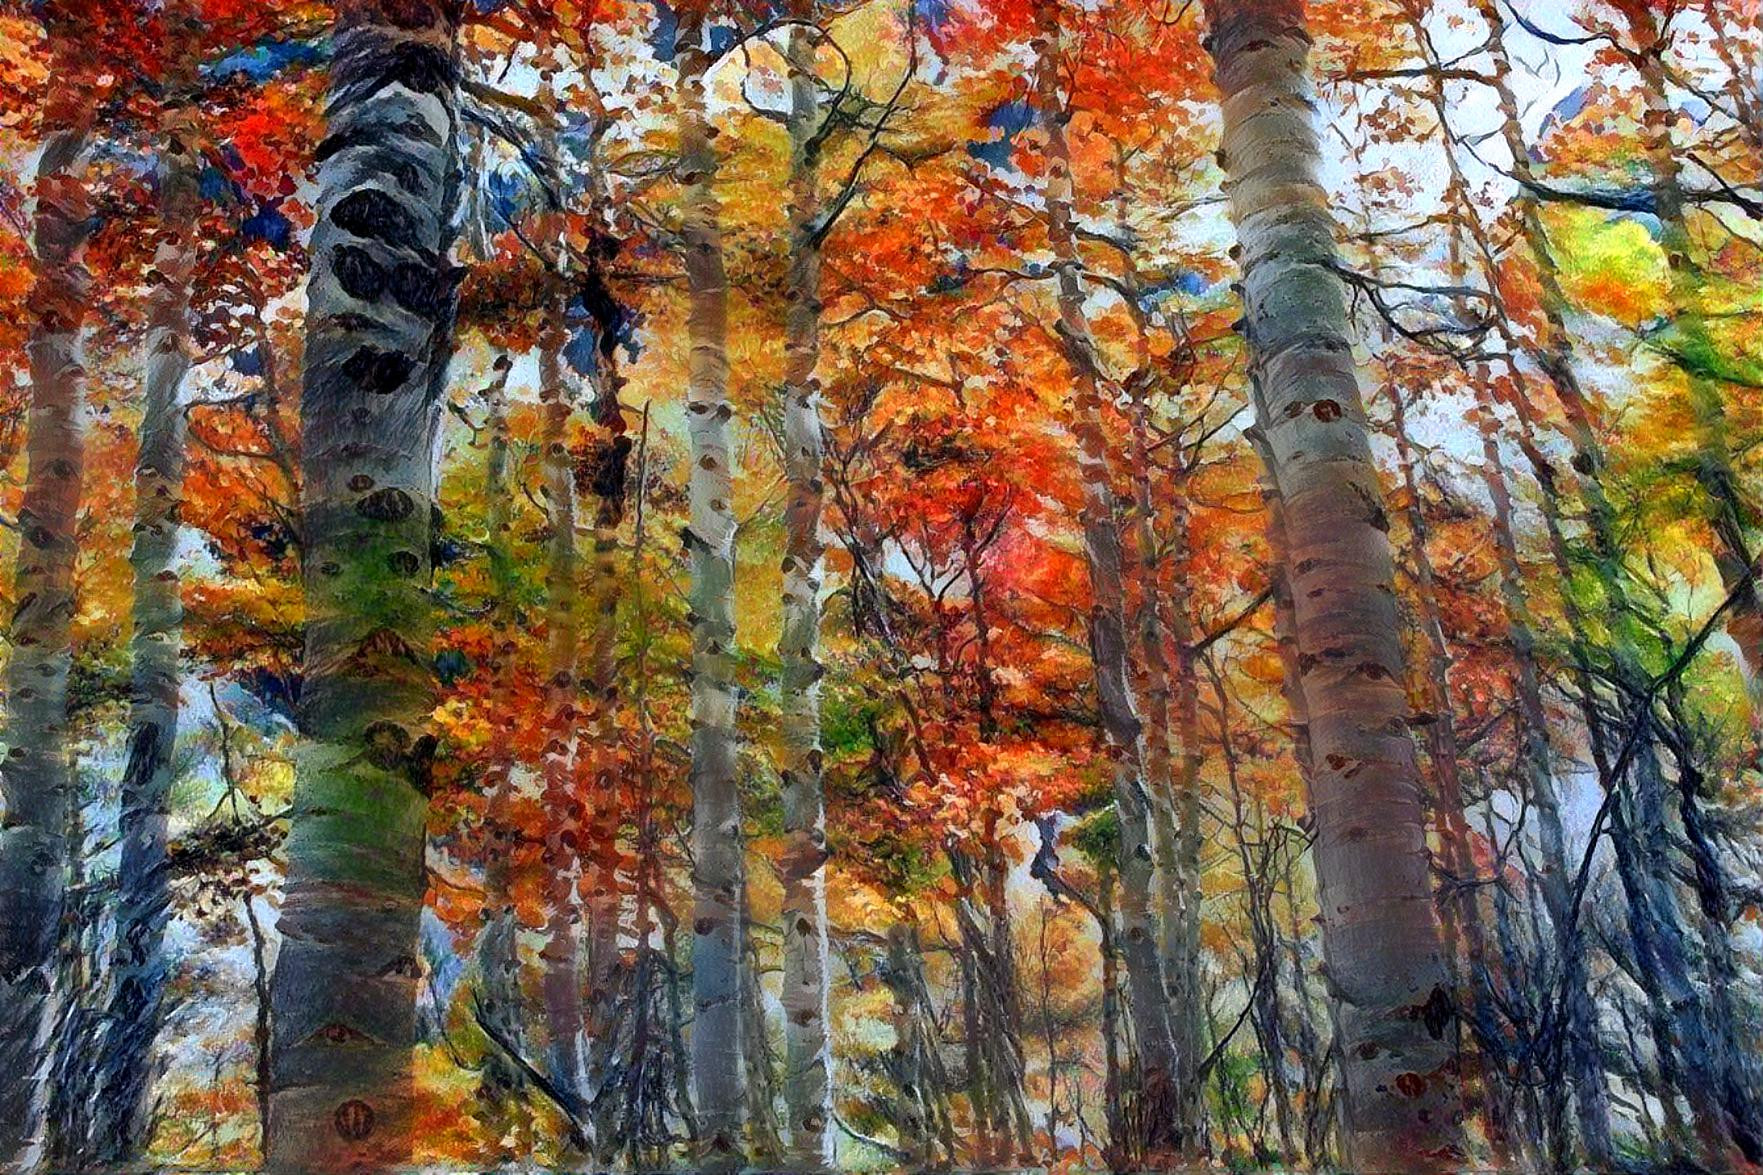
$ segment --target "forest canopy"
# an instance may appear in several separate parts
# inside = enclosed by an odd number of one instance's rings
[[[1763,1165],[1763,4],[1735,0],[0,0],[0,904],[0,1170],[945,1170],[1748,1171]]]

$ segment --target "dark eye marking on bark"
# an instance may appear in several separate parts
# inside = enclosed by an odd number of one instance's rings
[[[441,96],[451,92],[455,73],[452,60],[446,53],[433,45],[390,37],[368,30],[356,31],[332,67],[332,102],[337,105],[362,102],[390,86],[399,85],[411,92]]]
[[[1344,413],[1341,407],[1335,400],[1325,399],[1315,403],[1312,410],[1314,415],[1319,421],[1328,422],[1340,419]]]
[[[1420,1016],[1433,1040],[1441,1039],[1444,1031],[1456,1014],[1456,1010],[1451,997],[1442,986],[1435,985],[1426,1002],[1420,1009]]]
[[[398,390],[409,376],[415,365],[415,361],[402,353],[384,351],[367,345],[356,350],[342,366],[343,375],[366,391],[380,395],[388,395]]]
[[[379,299],[386,289],[387,272],[367,251],[359,247],[344,245],[334,251],[331,261],[332,270],[345,293],[358,300],[371,302]]]
[[[374,521],[387,522],[401,521],[413,513],[416,505],[408,493],[394,487],[385,487],[366,496],[356,503],[356,509],[361,515]]]
[[[370,147],[377,151],[384,151],[388,137],[400,137],[414,142],[440,147],[444,142],[428,120],[414,113],[401,117],[375,118],[370,125],[355,124],[327,135],[315,152],[314,158],[319,163],[344,150],[359,146]]]
[[[389,143],[376,136],[376,127],[369,129],[358,128],[339,132],[326,140],[317,153],[320,161],[329,156],[354,147],[367,147],[373,150],[373,165],[382,174],[389,177],[404,191],[420,199],[427,199],[430,189],[430,172],[433,166],[424,156],[413,151],[399,150],[396,138]]]
[[[362,1141],[371,1135],[375,1126],[375,1114],[371,1106],[358,1098],[340,1104],[333,1114],[333,1125],[338,1135],[348,1141]]]
[[[382,977],[394,975],[405,978],[416,978],[420,976],[420,968],[414,956],[405,953],[390,961],[378,971],[378,975]]]
[[[328,1043],[335,1044],[370,1042],[371,1038],[366,1034],[348,1025],[338,1022],[331,1022],[320,1029],[318,1035]]]
[[[420,221],[394,198],[377,188],[362,188],[350,194],[333,207],[330,217],[334,224],[357,237],[378,240],[387,244],[417,252],[423,251]]]
[[[397,265],[392,271],[390,280],[391,296],[400,306],[425,319],[436,319],[451,297],[448,280],[442,275],[437,273],[432,265],[405,263]]]
[[[421,559],[416,553],[405,550],[393,551],[387,558],[388,565],[397,575],[410,576],[417,574],[421,568]]]

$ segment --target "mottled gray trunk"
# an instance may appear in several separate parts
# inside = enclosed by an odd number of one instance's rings
[[[413,1146],[415,999],[421,972],[417,927],[425,888],[425,825],[435,737],[424,729],[433,703],[429,585],[436,504],[435,455],[453,334],[455,273],[448,259],[457,197],[455,5],[431,0],[357,0],[338,11],[308,289],[302,447],[306,642],[303,666],[302,729],[280,929],[283,938],[274,980],[268,1168],[277,1172],[376,1170],[407,1163]]]
[[[1454,969],[1459,942],[1463,952],[1455,997],[1477,1029],[1464,1050],[1465,1083],[1480,1110],[1497,1164],[1510,1164],[1507,1124],[1495,1110],[1496,1079],[1483,1042],[1497,1038],[1499,1029],[1486,987],[1488,950],[1464,795],[1450,673],[1453,659],[1444,628],[1441,598],[1429,548],[1430,530],[1401,388],[1388,387],[1393,435],[1404,495],[1417,621],[1425,647],[1424,691],[1431,714],[1423,736],[1433,770],[1435,826],[1447,881],[1439,903],[1445,944]]]
[[[1089,635],[1102,730],[1105,739],[1120,830],[1118,870],[1123,959],[1130,991],[1129,1011],[1140,1054],[1141,1144],[1147,1161],[1160,1162],[1196,1141],[1183,1135],[1178,1058],[1160,947],[1162,938],[1152,898],[1155,878],[1151,801],[1145,786],[1140,723],[1129,678],[1122,552],[1103,419],[1099,357],[1086,319],[1073,217],[1073,191],[1065,106],[1059,90],[1060,31],[1056,3],[1044,0],[1037,5],[1035,93],[1047,137],[1045,189],[1049,235],[1058,269],[1058,332],[1072,383],[1070,429],[1076,441],[1083,494],[1082,530],[1091,597]]]
[[[780,756],[786,844],[781,867],[783,939],[784,1097],[789,1136],[788,1164],[803,1171],[830,1168],[834,1160],[829,1013],[829,950],[826,916],[826,830],[821,768],[819,682],[824,670],[815,656],[819,638],[822,545],[820,531],[824,496],[822,427],[819,412],[820,270],[818,140],[822,117],[813,38],[805,28],[792,28],[786,54],[791,99],[787,123],[791,146],[788,213],[791,244],[782,438],[789,489],[779,645],[782,732]],[[798,4],[798,15],[812,15],[812,4]]]
[[[1340,1110],[1346,1165],[1361,1172],[1450,1170],[1463,1160],[1458,1083],[1448,1027],[1452,1001],[1432,898],[1420,783],[1409,729],[1388,527],[1358,384],[1327,199],[1316,178],[1320,159],[1307,69],[1309,37],[1300,0],[1209,0],[1210,37],[1224,111],[1222,155],[1239,243],[1252,371],[1265,410],[1259,424],[1285,516],[1298,662],[1310,733],[1312,814],[1325,955],[1335,998],[1341,1077]]]
[[[196,30],[185,21],[174,28],[177,76],[169,78],[159,142],[157,243],[152,268],[158,282],[148,296],[144,403],[137,456],[133,568],[131,706],[119,821],[121,846],[111,998],[99,1067],[95,1128],[96,1158],[105,1163],[125,1163],[145,1150],[150,1123],[153,1046],[162,1021],[166,963],[162,945],[171,902],[167,858],[167,821],[179,704],[179,662],[182,610],[176,555],[184,466],[184,421],[179,394],[192,362],[190,286],[195,259],[200,162],[188,91],[194,80]]]
[[[706,106],[706,85],[710,59],[701,26],[682,28],[679,68],[680,138],[678,172],[684,186],[681,234],[689,300],[687,327],[690,347],[687,405],[692,461],[688,491],[690,520],[684,535],[691,568],[692,660],[691,689],[694,889],[692,971],[695,1014],[691,1034],[692,1066],[704,1164],[707,1170],[737,1170],[743,1163],[741,1124],[745,1096],[742,1007],[744,857],[740,798],[737,779],[737,692],[734,680],[735,633],[733,607],[735,556],[727,342],[729,290],[723,257],[720,206],[715,187],[720,160]]]
[[[513,714],[499,718],[499,745],[491,749],[480,786],[488,798],[485,817],[483,925],[476,950],[482,1014],[508,1042],[522,1040],[518,917],[511,897],[512,863],[519,835],[510,811],[516,792],[510,738]],[[498,696],[507,696],[514,677],[516,645],[515,578],[511,552],[512,508],[509,479],[510,447],[507,386],[511,365],[505,356],[497,358],[493,380],[484,392],[487,432],[484,491],[486,504],[485,548],[493,594],[491,621],[495,644],[493,672]],[[500,1048],[490,1046],[484,1054],[478,1088],[479,1118],[496,1159],[513,1159],[530,1143],[530,1119],[525,1100],[525,1074]]]
[[[6,818],[0,830],[0,1165],[30,1163],[40,1128],[52,989],[67,865],[66,831],[73,780],[66,735],[78,514],[84,466],[84,386],[80,334],[88,306],[90,278],[82,257],[92,222],[83,158],[93,115],[75,78],[88,68],[75,43],[81,32],[64,20],[50,19],[47,30],[58,69],[42,119],[44,137],[37,165],[33,235],[36,280],[30,296],[28,454],[25,490],[16,523],[19,535],[4,691],[4,760],[0,762],[0,789]]]

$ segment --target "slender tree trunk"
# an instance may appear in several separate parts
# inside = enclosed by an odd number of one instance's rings
[[[1663,843],[1663,786],[1649,712],[1625,716],[1638,732],[1633,760],[1632,821],[1617,812],[1610,831],[1629,912],[1630,930],[1648,989],[1650,1013],[1662,1073],[1681,1086],[1691,1107],[1703,1151],[1719,1163],[1723,1128],[1701,1002],[1687,973],[1687,961],[1673,941],[1680,937],[1677,902],[1663,854],[1654,847]],[[1522,186],[1518,198],[1522,236],[1535,263],[1543,321],[1542,340],[1527,350],[1549,379],[1566,414],[1591,542],[1591,565],[1604,598],[1613,667],[1620,683],[1636,692],[1648,681],[1626,587],[1622,548],[1617,538],[1615,513],[1600,484],[1605,461],[1592,416],[1592,406],[1579,382],[1566,321],[1569,307],[1535,193],[1533,171],[1516,98],[1508,81],[1511,69],[1504,42],[1505,22],[1494,0],[1475,0],[1476,9],[1486,25],[1494,88],[1514,175]],[[1601,734],[1587,674],[1583,672],[1586,711],[1595,744]],[[1563,571],[1571,567],[1554,521],[1550,538]],[[1495,265],[1490,244],[1471,220],[1486,267]],[[1624,786],[1601,764],[1601,782],[1606,789]],[[1545,482],[1552,481],[1540,456],[1532,458]],[[1527,408],[1517,399],[1513,405],[1524,421]]]
[[[159,282],[150,293],[145,365],[145,396],[136,467],[131,705],[119,828],[122,841],[110,1008],[99,1062],[96,1159],[119,1164],[141,1155],[148,1143],[153,1046],[163,1020],[166,971],[163,942],[170,906],[166,836],[178,720],[181,595],[176,562],[179,504],[183,493],[184,441],[180,392],[191,363],[190,283],[195,261],[199,161],[187,92],[195,77],[195,30],[183,5],[170,5],[167,15],[181,17],[170,31],[177,63],[168,83],[158,166],[158,241],[152,266]]]
[[[304,557],[306,616],[302,725],[306,739],[298,766],[273,1004],[271,1120],[267,1166],[278,1173],[381,1168],[407,1162],[413,1146],[415,998],[421,974],[417,938],[425,886],[424,841],[434,737],[423,729],[434,699],[429,649],[434,620],[427,592],[436,506],[434,461],[453,331],[455,273],[448,260],[459,181],[455,134],[457,10],[451,2],[360,0],[339,10],[312,256],[302,412]]]
[[[540,341],[541,457],[549,536],[546,581],[546,684],[544,693],[546,742],[542,755],[543,801],[547,816],[544,853],[547,921],[544,931],[542,996],[548,1032],[548,1063],[552,1082],[581,1110],[585,1065],[579,951],[581,912],[577,891],[585,813],[576,778],[580,622],[573,468],[568,446],[568,426],[573,413],[560,358],[567,337],[563,324],[565,292],[559,282]]]
[[[956,950],[959,964],[963,1030],[964,1075],[968,1093],[975,1166],[989,1166],[992,1159],[991,1127],[992,1117],[992,1100],[988,1061],[981,1023],[979,964],[967,924],[963,922]],[[964,892],[956,900],[969,900]]]
[[[269,968],[267,935],[254,904],[256,895],[248,890],[242,897],[241,904],[248,930],[252,965],[253,1017],[253,1087],[258,1135],[258,1152],[261,1161],[267,1154],[270,1114],[270,1093],[273,1083],[271,1064],[273,1032],[272,1017],[271,973]]]
[[[1341,1116],[1347,1166],[1362,1171],[1446,1170],[1462,1162],[1458,1082],[1447,1028],[1451,1014],[1447,972],[1432,901],[1420,783],[1408,726],[1387,520],[1368,440],[1326,198],[1316,179],[1319,156],[1307,70],[1309,37],[1300,0],[1209,0],[1210,37],[1224,113],[1223,156],[1240,247],[1251,363],[1266,410],[1259,423],[1285,512],[1298,656],[1313,756],[1310,800],[1327,969],[1335,994],[1342,1081]]]
[[[692,459],[689,489],[690,521],[684,535],[691,563],[690,603],[693,620],[691,786],[693,798],[694,909],[692,1066],[705,1165],[710,1170],[738,1169],[744,1161],[740,1119],[746,1098],[741,993],[744,869],[741,807],[737,778],[737,694],[733,680],[735,537],[729,421],[727,333],[729,293],[715,184],[720,161],[706,107],[706,77],[710,62],[700,26],[682,28],[679,69],[680,125],[679,175],[685,186],[681,233],[689,297],[690,364],[687,403]]]
[[[1183,601],[1168,601],[1169,629],[1175,644],[1174,699],[1180,754],[1174,789],[1179,825],[1177,856],[1179,902],[1164,933],[1176,944],[1174,968],[1165,977],[1171,992],[1172,1017],[1178,1056],[1180,1128],[1190,1156],[1205,1148],[1205,1099],[1200,1064],[1202,1051],[1201,1036],[1207,1005],[1201,970],[1201,933],[1204,902],[1202,856],[1204,839],[1201,771],[1206,758],[1200,742],[1199,693],[1193,630]],[[1172,573],[1179,584],[1193,582],[1191,512],[1185,475],[1173,527]]]
[[[1732,603],[1726,625],[1746,667],[1752,694],[1754,727],[1763,716],[1763,605],[1755,581],[1756,567],[1750,539],[1757,517],[1756,507],[1741,490],[1733,460],[1724,394],[1715,379],[1693,366],[1717,347],[1709,332],[1702,290],[1706,276],[1695,259],[1673,136],[1677,113],[1670,100],[1665,56],[1668,46],[1653,13],[1637,5],[1623,5],[1632,35],[1639,44],[1645,107],[1643,137],[1652,172],[1652,186],[1670,277],[1681,350],[1690,361],[1682,364],[1689,388],[1688,401],[1695,422],[1696,476],[1704,495],[1715,540],[1714,561]],[[1716,1045],[1722,1055],[1722,1099],[1726,1109],[1728,1132],[1749,1163],[1763,1159],[1763,1128],[1751,1059],[1755,1049],[1743,1024],[1721,1010],[1730,1006],[1731,952],[1723,865],[1702,834],[1696,786],[1681,781],[1703,779],[1693,759],[1694,745],[1685,739],[1680,749],[1680,805],[1702,908]]]
[[[1104,859],[1098,862],[1098,917],[1102,966],[1102,1027],[1104,1050],[1104,1113],[1108,1136],[1105,1159],[1111,1170],[1123,1169],[1131,1152],[1124,1125],[1121,1082],[1119,986],[1114,921],[1114,896],[1116,885],[1114,871],[1109,861]]]
[[[1695,476],[1704,496],[1707,518],[1714,540],[1712,555],[1724,589],[1733,599],[1726,618],[1726,632],[1737,647],[1751,691],[1754,727],[1763,726],[1763,685],[1763,598],[1757,589],[1751,537],[1757,524],[1758,509],[1742,490],[1734,463],[1725,402],[1721,387],[1708,372],[1696,368],[1718,352],[1708,329],[1703,288],[1707,277],[1695,259],[1672,130],[1679,113],[1670,100],[1665,54],[1669,48],[1652,12],[1633,0],[1616,5],[1627,14],[1630,33],[1638,43],[1643,102],[1642,140],[1651,169],[1651,184],[1675,309],[1674,324],[1695,432]]]
[[[994,1055],[993,1071],[1003,1077],[996,1087],[995,1122],[1001,1150],[1000,1163],[1028,1163],[1032,1144],[1032,1125],[1025,1105],[1026,1054],[1022,1041],[1024,1019],[1014,934],[1007,893],[1010,864],[1000,836],[998,813],[987,815],[984,839],[983,875],[989,932],[987,955],[990,960],[993,1027],[986,1040]],[[1004,1149],[1011,1138],[1017,1144],[1014,1154]]]
[[[784,1094],[789,1134],[788,1164],[800,1170],[826,1170],[834,1161],[829,1017],[825,807],[821,775],[819,680],[824,671],[816,657],[820,620],[821,517],[824,497],[823,448],[816,369],[819,354],[820,278],[818,135],[822,119],[813,39],[805,28],[792,29],[787,52],[791,101],[787,123],[792,150],[788,208],[791,245],[783,429],[784,464],[790,484],[780,640],[782,745],[780,754],[786,843],[781,869],[783,934]],[[811,17],[813,4],[797,2],[796,16]]]
[[[1512,507],[1491,404],[1482,403],[1483,475],[1493,507],[1495,544],[1500,571],[1500,589],[1512,652],[1523,770],[1529,801],[1537,811],[1542,861],[1538,886],[1556,936],[1568,1025],[1564,1045],[1571,1077],[1578,1130],[1587,1163],[1595,1169],[1608,1169],[1613,1157],[1608,1096],[1601,1054],[1598,1015],[1588,984],[1585,953],[1581,943],[1566,934],[1572,870],[1557,788],[1536,654],[1536,643],[1515,536]],[[1556,1165],[1563,1168],[1567,1161],[1558,1135]],[[1561,1091],[1550,1090],[1545,1096],[1559,1098]]]
[[[67,861],[66,827],[74,782],[66,734],[78,513],[84,465],[84,378],[80,342],[91,280],[82,256],[91,225],[91,199],[86,187],[84,156],[92,115],[77,79],[87,67],[76,47],[81,30],[53,17],[46,27],[57,65],[42,119],[44,138],[37,166],[33,236],[35,283],[30,297],[28,457],[25,491],[17,522],[19,535],[4,691],[4,761],[0,763],[0,791],[6,818],[0,829],[0,1165],[30,1163],[41,1124],[41,1091]]]
[[[1150,414],[1147,381],[1134,378],[1127,387],[1132,399],[1132,420],[1129,453],[1139,594],[1135,617],[1143,689],[1138,693],[1144,709],[1142,741],[1145,781],[1150,801],[1157,888],[1163,932],[1160,948],[1165,979],[1172,986],[1172,1006],[1181,1006],[1173,993],[1180,970],[1182,881],[1178,857],[1180,839],[1175,816],[1176,800],[1171,739],[1172,691],[1168,653],[1169,636],[1164,620],[1164,556],[1155,524],[1157,513],[1149,442]],[[1141,370],[1148,370],[1148,353],[1141,321]],[[1125,279],[1136,297],[1138,285],[1129,261]],[[1122,215],[1121,231],[1129,231]],[[1176,490],[1185,494],[1185,483]]]
[[[749,931],[744,942],[745,956],[741,977],[744,1040],[743,1047],[746,1088],[746,1128],[749,1164],[767,1170],[776,1170],[784,1153],[782,1131],[777,1112],[777,1092],[775,1054],[771,1043],[764,999],[759,979],[761,968],[758,939]],[[751,913],[743,907],[743,926],[752,927]]]
[[[1184,1136],[1179,1064],[1159,946],[1162,939],[1152,899],[1155,858],[1141,743],[1142,730],[1129,678],[1122,554],[1102,414],[1099,361],[1084,310],[1073,218],[1072,176],[1058,72],[1060,28],[1055,0],[1042,0],[1037,6],[1035,97],[1046,127],[1048,167],[1045,183],[1048,225],[1058,271],[1059,334],[1072,381],[1071,413],[1084,494],[1082,529],[1092,600],[1089,622],[1091,652],[1121,834],[1118,866],[1124,962],[1131,994],[1129,1009],[1139,1047],[1144,1158],[1153,1164],[1166,1163],[1197,1140]]]
[[[51,1039],[45,1124],[45,1164],[56,1172],[85,1170],[95,1156],[94,1112],[95,1068],[89,1061],[102,1044],[97,1007],[102,976],[98,935],[100,906],[87,865],[92,846],[85,809],[103,804],[106,798],[82,788],[71,801],[68,828],[69,862],[60,938],[57,951],[56,1020]]]
[[[510,810],[515,794],[511,740],[512,714],[498,717],[499,746],[492,747],[480,786],[488,797],[485,820],[483,925],[477,945],[481,1013],[509,1042],[522,1040],[519,943],[519,921],[511,896],[512,864],[519,837]],[[510,451],[507,387],[511,365],[504,355],[497,359],[491,384],[485,389],[487,439],[484,491],[487,509],[485,544],[494,596],[492,622],[495,644],[495,692],[498,697],[509,698],[514,676],[515,580],[511,551],[512,503],[508,474]],[[478,1089],[480,1122],[489,1138],[491,1156],[498,1161],[512,1160],[530,1144],[530,1120],[525,1101],[525,1074],[497,1047],[485,1051]]]
[[[919,964],[916,930],[908,923],[895,923],[887,931],[887,954],[882,976],[893,1000],[892,1017],[895,1041],[890,1054],[890,1068],[895,1086],[895,1120],[897,1143],[903,1155],[902,1164],[907,1173],[921,1171],[932,1165],[932,1144],[924,1062],[924,1046],[920,1038],[918,987]]]
[[[1450,682],[1452,655],[1445,631],[1437,581],[1429,549],[1430,535],[1401,388],[1388,387],[1392,429],[1406,504],[1405,509],[1419,625],[1426,649],[1425,694],[1432,713],[1423,733],[1436,791],[1433,804],[1446,875],[1439,907],[1448,950],[1460,939],[1464,952],[1456,997],[1476,1029],[1466,1081],[1479,1105],[1497,1163],[1510,1164],[1508,1126],[1494,1109],[1494,1059],[1488,1056],[1486,1042],[1497,1038],[1499,1030],[1486,987],[1489,958],[1470,828],[1466,815],[1453,695]]]
[[[616,1099],[606,1095],[617,1070],[618,996],[623,971],[620,932],[623,901],[619,836],[624,822],[623,761],[618,720],[621,696],[618,657],[618,618],[626,575],[620,565],[618,533],[626,511],[627,465],[632,443],[626,432],[619,392],[623,381],[612,359],[613,347],[603,347],[592,414],[596,427],[585,487],[595,498],[590,606],[593,630],[586,677],[588,708],[584,752],[590,776],[589,811],[584,872],[589,925],[587,979],[588,1094],[596,1106],[595,1149],[600,1162],[610,1162],[616,1148],[608,1136],[615,1118]]]

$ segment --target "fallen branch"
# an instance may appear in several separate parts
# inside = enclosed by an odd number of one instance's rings
[[[589,1147],[587,1129],[569,1097],[561,1091],[520,1052],[487,1017],[480,994],[473,993],[473,1017],[484,1035],[503,1052],[563,1115],[568,1125],[571,1146],[584,1150]]]

